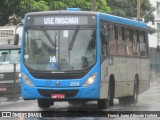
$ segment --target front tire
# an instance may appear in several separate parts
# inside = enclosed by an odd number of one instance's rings
[[[82,101],[76,100],[70,100],[72,101],[68,101],[68,104],[73,106],[78,105],[84,105],[88,102],[86,101],[80,100]]]
[[[123,105],[128,104],[133,104],[134,105],[138,103],[138,99],[139,89],[139,85],[138,78],[136,75],[134,82],[133,95],[131,96],[123,97],[119,98],[119,104]]]
[[[130,100],[131,104],[135,104],[134,105],[138,103],[138,99],[139,89],[138,80],[136,79],[134,83],[134,87],[133,96],[130,97]]]
[[[39,99],[37,100],[38,106],[39,107],[43,109],[47,109],[53,104],[52,100],[46,99]]]
[[[108,94],[108,98],[106,99],[102,99],[98,100],[98,108],[101,109],[105,109],[109,107],[109,106],[113,106],[114,104],[115,89],[115,80],[113,75],[110,76],[109,85]]]
[[[101,99],[99,100],[98,101],[98,108],[101,109],[106,109],[109,105],[108,99]]]
[[[114,101],[115,87],[115,83],[114,78],[111,78],[110,82],[109,83],[109,87],[108,96],[109,98],[108,97],[109,106],[114,106]]]

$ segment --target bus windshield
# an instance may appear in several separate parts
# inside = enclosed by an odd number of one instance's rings
[[[86,27],[74,27],[66,29],[56,29],[57,27],[55,29],[51,29],[46,27],[45,28],[40,27],[35,29],[30,28],[26,28],[25,31],[24,53],[23,59],[26,66],[30,68],[31,69],[40,71],[41,70],[46,71],[44,70],[60,71],[81,70],[82,70],[91,66],[96,63],[96,47],[95,43],[96,37],[94,28]]]

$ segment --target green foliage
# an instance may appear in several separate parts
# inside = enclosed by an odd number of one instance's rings
[[[19,7],[20,9],[20,11],[18,15],[22,17],[24,17],[25,14],[30,12],[45,11],[49,10],[49,7],[48,7],[46,2],[43,0],[36,1],[34,0],[26,0],[28,1],[24,0],[21,0],[21,3]]]
[[[20,4],[20,0],[1,0],[0,3],[0,26],[7,24],[9,22],[9,18],[11,15],[15,15],[15,14],[18,10],[18,6],[16,6]]]
[[[137,4],[136,0],[108,0],[109,8],[110,6],[111,10],[110,14],[116,15],[129,18],[136,18],[137,16]],[[154,18],[153,11],[156,9],[150,4],[149,0],[141,0],[141,9],[140,11],[141,17],[145,17],[145,21],[148,22],[153,20]]]
[[[153,28],[149,26],[148,25],[148,30],[149,34],[152,34],[157,32],[159,31],[155,31],[157,30]]]
[[[82,10],[86,11],[90,11],[91,9],[91,0],[61,0],[63,1],[55,0],[46,0],[46,2],[47,2],[50,9],[51,10],[66,10],[66,8],[80,8]],[[96,5],[96,10],[100,12],[108,13],[110,10],[110,9],[107,5],[106,0],[97,0]]]
[[[7,25],[5,24],[10,25],[15,25],[19,23],[23,19],[25,14],[29,12],[43,11],[48,10],[49,10],[49,7],[47,6],[45,1],[43,0],[1,0],[0,3],[0,26]]]
[[[33,1],[32,6],[34,8],[30,9],[33,11],[31,12],[44,11],[48,11],[49,9],[49,7],[47,6],[45,1],[42,0],[38,2]]]
[[[107,6],[106,0],[96,0],[99,2],[96,2],[96,11],[105,13],[109,13],[110,11],[110,7]]]
[[[91,0],[1,0],[0,3],[0,26],[8,24],[9,25],[15,25],[21,21],[24,17],[26,13],[33,12],[41,11],[56,10],[66,10],[66,8],[73,7],[80,8],[80,9],[85,11],[88,10],[90,11],[91,9]],[[107,5],[106,0],[97,0],[96,4],[97,10],[97,11],[107,13],[111,10],[110,9]]]

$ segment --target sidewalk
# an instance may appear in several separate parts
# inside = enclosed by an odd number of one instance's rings
[[[0,107],[1,105],[12,104],[20,102],[23,102],[24,101],[22,97],[17,98],[19,99],[8,100],[8,98],[6,97],[0,97]]]

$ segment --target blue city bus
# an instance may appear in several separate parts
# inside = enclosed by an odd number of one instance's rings
[[[21,47],[21,82],[22,96],[24,100],[37,100],[38,106],[41,108],[48,108],[56,102],[59,101],[68,101],[69,104],[74,105],[89,101],[97,101],[98,107],[101,109],[114,104],[114,99],[118,99],[120,104],[125,103],[136,104],[138,101],[138,95],[150,88],[149,69],[149,54],[147,26],[145,23],[98,12],[84,11],[73,9],[68,9],[69,10],[35,12],[26,14],[24,21]]]

